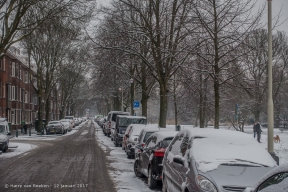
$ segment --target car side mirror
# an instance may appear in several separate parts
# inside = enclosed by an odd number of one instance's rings
[[[128,138],[129,138],[129,134],[124,135]]]
[[[11,132],[9,132],[6,134],[10,136],[11,134]]]
[[[184,166],[184,162],[182,158],[176,156],[176,157],[173,158],[173,162],[177,163],[178,164],[182,164],[180,165]]]

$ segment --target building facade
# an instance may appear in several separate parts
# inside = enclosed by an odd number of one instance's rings
[[[6,117],[12,126],[12,130],[16,129],[21,127],[21,122],[24,121],[28,124],[34,122],[37,114],[38,106],[38,101],[36,92],[37,88],[35,74],[35,72],[33,76],[33,73],[25,63],[20,55],[20,50],[13,47],[8,51],[7,51],[2,59],[0,59],[0,86],[1,84],[0,93],[0,117]]]

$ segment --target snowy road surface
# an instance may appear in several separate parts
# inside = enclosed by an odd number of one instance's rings
[[[30,146],[36,146],[38,148],[14,157],[8,156],[9,153],[0,155],[0,191],[23,191],[27,192],[40,191],[73,191],[78,192],[85,191],[108,192],[116,191],[113,183],[109,176],[106,164],[106,155],[103,151],[97,144],[95,133],[95,126],[89,121],[76,131],[73,134],[57,137],[57,139],[51,140],[36,139],[36,137],[32,140],[11,139],[11,144],[13,144],[15,140],[18,143],[19,151],[21,143],[30,143]]]

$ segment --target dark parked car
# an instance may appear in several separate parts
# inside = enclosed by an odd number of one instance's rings
[[[127,127],[131,124],[146,124],[146,117],[138,116],[132,116],[122,115],[118,115],[116,118],[116,122],[114,134],[110,137],[113,137],[113,141],[116,147],[118,146],[122,146],[123,137],[126,131]]]
[[[109,137],[111,133],[113,135],[115,127],[116,121],[117,114],[118,115],[127,115],[131,114],[129,112],[117,111],[110,111],[108,114],[107,120],[104,125],[104,135],[108,136]],[[112,136],[111,139],[112,140],[113,140]]]
[[[138,148],[141,150],[141,151],[136,158],[134,165],[134,170],[135,174],[137,177],[141,177],[145,176],[148,177],[148,186],[150,189],[154,189],[157,185],[158,181],[162,181],[162,162],[164,155],[166,149],[174,137],[178,132],[174,131],[160,131],[152,134],[147,140],[143,149],[140,144]]]
[[[259,180],[256,184],[251,187],[249,187],[243,192],[287,192],[288,190],[288,163],[286,163],[282,165],[273,169],[260,179]]]
[[[163,161],[162,185],[163,191],[174,192],[181,191],[190,192],[194,191],[201,192],[220,192],[225,191],[236,192],[244,191],[248,187],[252,186],[261,177],[278,165],[264,147],[254,139],[245,133],[236,131],[206,128],[194,128],[180,131],[174,138],[167,149]]]
[[[57,133],[60,134],[64,134],[65,132],[65,126],[59,121],[50,121],[47,126],[46,129],[46,133],[48,134],[52,134],[53,132],[53,134]]]

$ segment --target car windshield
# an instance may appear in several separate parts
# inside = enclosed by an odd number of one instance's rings
[[[146,124],[146,119],[134,118],[120,118],[119,121],[119,126],[129,126],[131,124]]]
[[[160,147],[167,148],[168,147],[170,143],[173,139],[173,137],[169,138],[167,138],[162,141],[162,146]]]
[[[153,132],[147,132],[144,138],[143,143],[145,143],[151,134],[155,133]]]
[[[125,134],[127,128],[119,128],[119,133],[121,134]]]
[[[5,125],[0,125],[0,134],[5,134]]]

